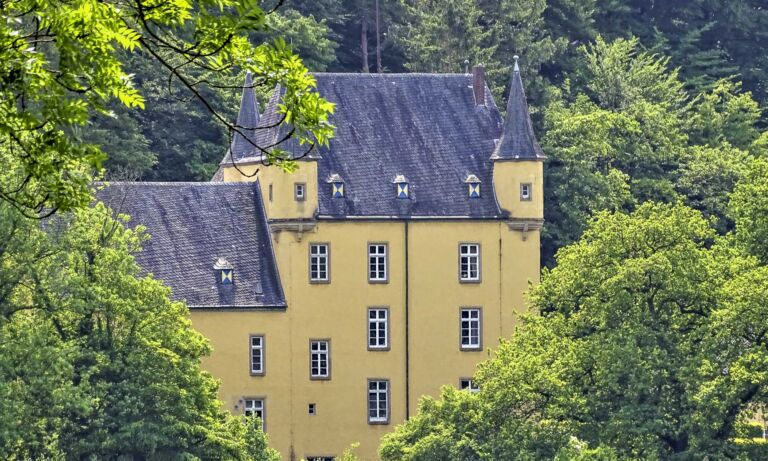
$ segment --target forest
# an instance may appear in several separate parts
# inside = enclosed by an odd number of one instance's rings
[[[761,0],[305,0],[262,1],[254,0],[70,0],[66,1],[0,0],[0,313],[0,457],[7,459],[175,459],[276,460],[258,421],[226,413],[217,397],[218,382],[200,366],[211,345],[192,327],[187,306],[170,298],[170,289],[140,270],[133,256],[147,239],[145,230],[93,200],[94,181],[113,178],[170,181],[209,180],[228,146],[244,72],[254,75],[262,102],[276,85],[284,86],[283,109],[299,142],[326,145],[334,131],[328,120],[332,107],[315,92],[309,71],[362,72],[462,72],[482,62],[497,102],[504,99],[513,55],[519,55],[538,138],[547,157],[541,283],[528,289],[531,312],[520,316],[520,327],[476,370],[477,394],[446,386],[438,398],[423,398],[418,413],[383,437],[379,453],[384,460],[615,460],[768,459],[767,445],[753,422],[768,402],[768,138],[765,104],[768,99],[768,11]]]

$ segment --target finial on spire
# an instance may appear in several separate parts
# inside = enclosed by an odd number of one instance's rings
[[[518,55],[514,55],[513,58],[515,62],[514,65],[514,71],[516,72],[520,72],[519,64],[518,63],[519,57]]]

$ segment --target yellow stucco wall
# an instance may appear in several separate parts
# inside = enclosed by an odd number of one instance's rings
[[[539,282],[539,231],[511,230],[504,220],[318,221],[313,230],[300,233],[284,230],[273,234],[278,265],[288,304],[286,311],[260,312],[192,311],[193,325],[211,340],[215,351],[203,365],[222,382],[220,394],[230,412],[242,412],[242,397],[265,397],[266,427],[271,443],[288,460],[320,455],[339,455],[352,442],[360,442],[359,453],[363,459],[375,460],[380,437],[405,420],[407,410],[415,414],[420,395],[437,395],[442,385],[457,385],[461,377],[471,377],[477,362],[486,359],[500,337],[510,336],[517,320],[515,314],[525,309],[523,293],[529,282]],[[263,193],[270,183],[274,184],[272,205],[266,205],[271,218],[307,218],[307,209],[293,208],[293,183],[297,175],[283,177],[261,166],[260,181]],[[367,378],[382,378],[390,380],[390,425],[367,424]],[[462,306],[482,308],[482,351],[461,351],[459,345],[459,311]],[[384,352],[367,350],[367,308],[381,306],[389,308],[390,349]],[[495,186],[506,195],[520,186],[506,184],[528,178],[539,185],[540,162],[508,162],[494,175]],[[331,380],[319,381],[309,380],[309,339],[331,339]],[[458,247],[461,242],[481,244],[481,283],[460,283],[458,272]],[[330,243],[330,284],[310,284],[308,270],[308,245],[313,242]],[[367,243],[384,242],[388,243],[389,281],[384,284],[370,284],[367,278]],[[249,375],[249,335],[264,334],[266,357],[264,377]],[[517,218],[528,212],[538,219],[537,208],[528,203],[516,206],[513,199],[504,202]],[[406,301],[408,309],[410,364],[406,371]],[[303,162],[307,181],[316,171],[314,162]],[[406,373],[410,390],[410,405],[406,410]],[[308,415],[308,403],[316,403],[316,416]],[[534,202],[542,200],[541,189],[534,187]],[[225,180],[236,180],[234,173],[225,171]],[[406,253],[408,278],[408,296],[406,300]]]
[[[538,160],[531,161],[511,160],[496,161],[493,168],[493,184],[498,202],[502,209],[509,211],[512,218],[543,218],[543,162]],[[533,185],[531,200],[525,201],[520,199],[521,187],[525,183]]]
[[[250,164],[238,164],[238,168],[230,167],[223,167],[224,182],[242,182],[255,181],[258,176],[262,195],[267,213],[270,219],[305,219],[313,217],[318,207],[317,190],[317,165],[315,160],[303,160],[298,162],[300,167],[294,172],[287,173],[277,166],[267,166],[260,163]],[[305,198],[302,202],[295,200],[294,193],[296,183],[305,184]]]

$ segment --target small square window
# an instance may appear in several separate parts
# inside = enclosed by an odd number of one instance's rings
[[[532,184],[530,183],[521,183],[520,188],[520,200],[524,201],[528,201],[532,200]]]
[[[294,186],[295,196],[295,200],[298,201],[304,201],[306,197],[306,184],[304,183],[295,183]]]
[[[474,382],[471,378],[461,378],[459,382],[459,389],[462,390],[467,390],[470,392],[474,393],[479,392],[479,388]]]
[[[316,415],[316,404],[314,403],[309,403],[308,406],[308,414],[311,415]]]

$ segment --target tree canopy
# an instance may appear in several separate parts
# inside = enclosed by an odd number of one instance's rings
[[[424,399],[419,414],[384,438],[380,449],[383,459],[427,460],[432,459],[571,459],[575,452],[583,459],[743,459],[745,446],[735,442],[738,421],[748,417],[756,404],[764,403],[768,357],[764,300],[768,270],[723,237],[718,237],[700,213],[685,206],[646,202],[630,214],[601,212],[592,220],[580,241],[559,251],[556,268],[544,272],[541,284],[532,289],[530,298],[534,313],[524,315],[521,327],[495,351],[493,358],[481,364],[474,378],[481,390],[476,394],[444,387],[440,400]]]
[[[15,172],[0,185],[0,198],[31,214],[48,214],[57,209],[68,210],[86,204],[90,199],[88,185],[106,157],[98,145],[84,141],[77,131],[98,115],[112,117],[110,102],[116,102],[128,109],[142,109],[146,101],[134,84],[133,75],[126,72],[123,58],[141,52],[166,72],[169,89],[180,88],[185,91],[173,97],[192,97],[208,111],[207,116],[231,130],[242,130],[227,119],[204,93],[221,81],[221,75],[250,71],[254,74],[256,84],[271,88],[280,83],[286,90],[283,100],[285,118],[294,128],[294,134],[303,144],[324,143],[332,132],[326,118],[331,106],[312,91],[313,80],[299,59],[281,39],[252,46],[248,34],[266,28],[266,13],[257,0],[206,0],[171,2],[160,0],[105,1],[89,0],[40,2],[35,0],[11,0],[0,3],[0,76],[3,82],[0,100],[0,157]],[[281,158],[279,149],[261,148],[271,161]],[[138,165],[153,161],[143,148]]]

